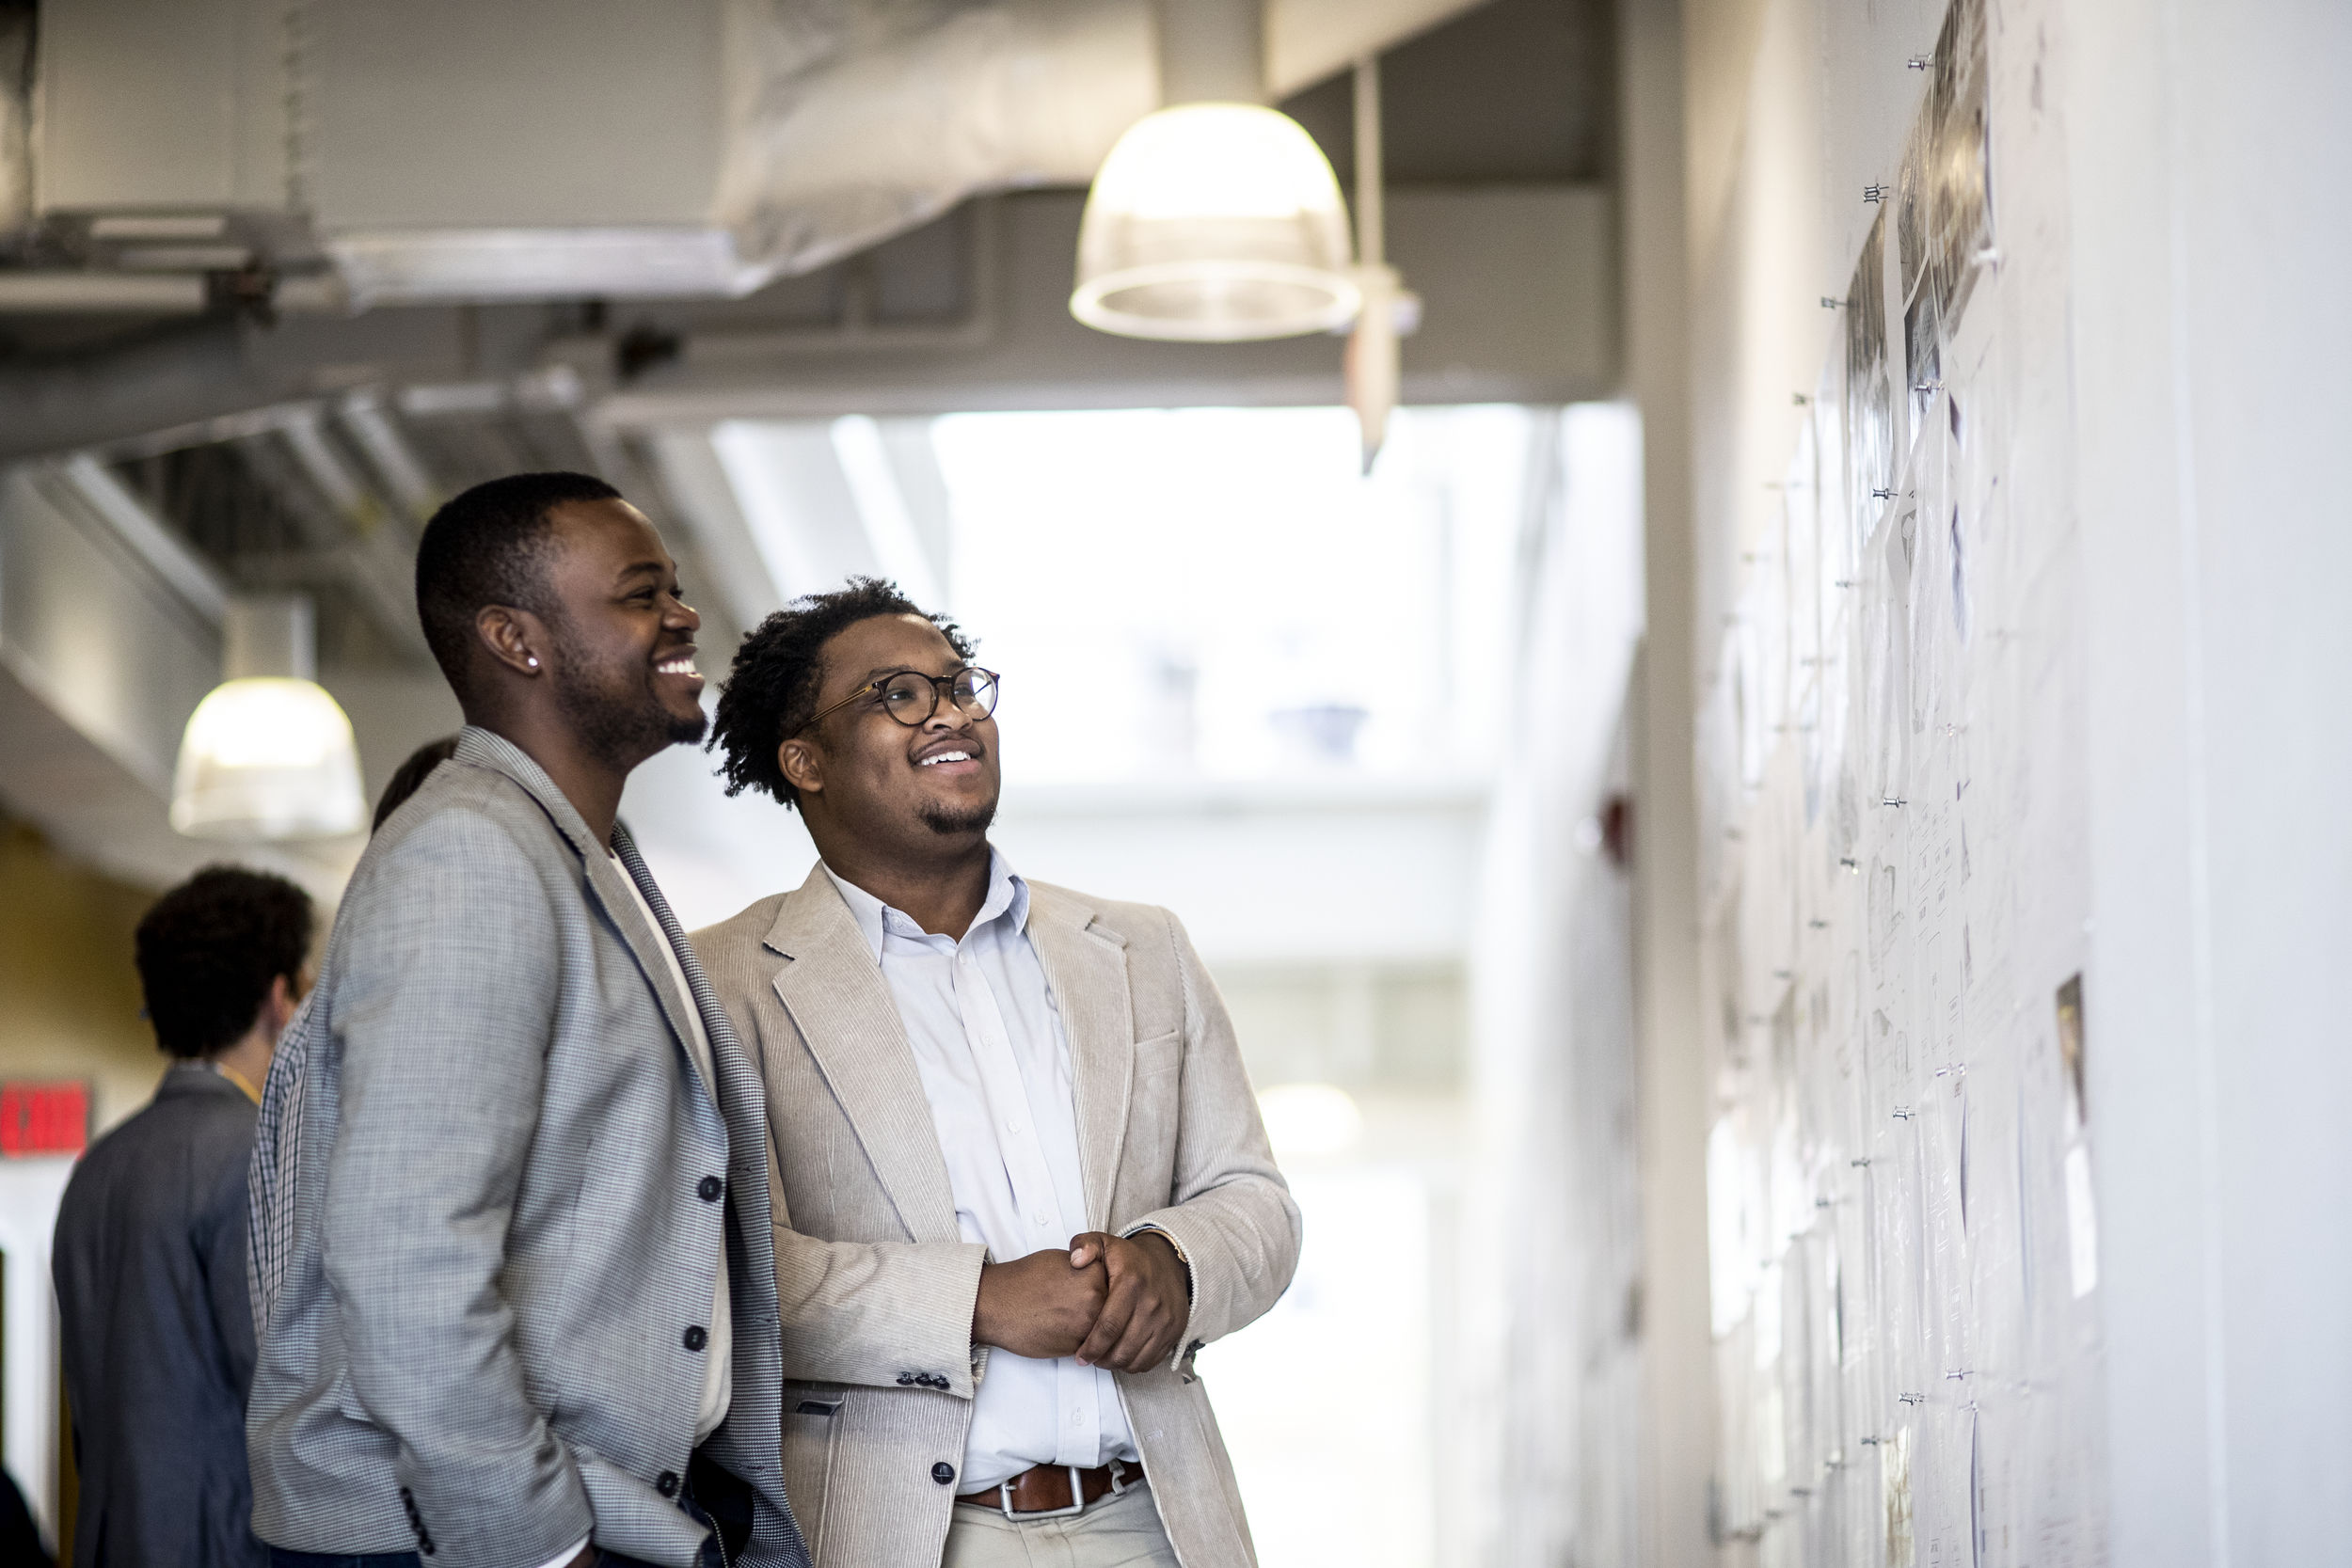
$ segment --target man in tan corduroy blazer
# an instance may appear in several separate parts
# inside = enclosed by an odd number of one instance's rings
[[[776,1155],[775,1244],[784,1360],[784,1478],[817,1568],[1254,1567],[1248,1527],[1195,1356],[1266,1311],[1291,1281],[1299,1244],[1299,1215],[1272,1157],[1224,1005],[1173,915],[1023,880],[987,841],[998,794],[996,682],[952,623],[922,613],[886,583],[859,579],[771,616],[739,651],[714,728],[731,789],[759,788],[802,812],[823,860],[799,889],[767,898],[691,939],[765,1084]]]

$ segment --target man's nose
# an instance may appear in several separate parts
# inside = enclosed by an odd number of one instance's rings
[[[663,626],[692,631],[698,630],[701,623],[699,612],[676,595],[668,595],[670,608],[663,617]]]
[[[925,728],[949,731],[971,728],[975,721],[961,707],[949,693],[939,691],[931,716],[926,721]]]

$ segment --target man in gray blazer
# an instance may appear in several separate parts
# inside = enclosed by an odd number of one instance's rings
[[[246,1287],[246,1171],[261,1083],[305,986],[315,915],[309,896],[280,877],[214,865],[162,896],[141,919],[135,937],[135,961],[156,1040],[173,1059],[151,1104],[96,1143],[77,1164],[61,1200],[53,1259],[66,1389],[79,1486],[71,1559],[76,1568],[169,1562],[195,1568],[260,1568],[269,1552],[250,1530],[251,1497],[242,1435],[255,1342]]]
[[[775,1257],[784,1320],[785,1468],[818,1568],[1249,1567],[1255,1560],[1236,1485],[1193,1357],[1268,1309],[1291,1280],[1300,1218],[1272,1158],[1224,1006],[1173,915],[1024,880],[987,841],[999,790],[995,685],[954,624],[924,614],[885,583],[858,579],[771,616],[739,651],[715,724],[731,789],[760,788],[801,811],[823,861],[798,890],[765,899],[693,939],[764,1079],[781,1164]]]
[[[454,751],[382,825],[354,871],[310,1000],[273,1066],[253,1166],[253,1285],[262,1338],[247,1428],[258,1530],[285,1564],[368,1562],[525,1568],[599,1562],[806,1564],[781,1478],[769,1145],[758,1082],[616,812],[628,773],[648,755],[703,734],[692,610],[680,602],[674,565],[645,518],[599,480],[554,473],[497,480],[456,498],[428,524],[417,558],[419,613],[469,721]]]

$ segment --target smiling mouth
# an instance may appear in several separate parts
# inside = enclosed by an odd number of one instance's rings
[[[920,760],[916,766],[925,768],[947,763],[976,761],[973,752],[962,750],[949,750],[934,753]]]
[[[689,651],[660,661],[655,667],[657,673],[688,676],[700,679],[701,675],[695,665],[693,652]]]

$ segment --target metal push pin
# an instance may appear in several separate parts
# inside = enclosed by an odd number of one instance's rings
[[[1808,926],[1810,929],[1820,930],[1828,928],[1828,922],[1817,918],[1808,920]]]
[[[1854,859],[1850,857],[1841,857],[1839,863],[1840,866],[1857,875],[1859,871],[1858,862]]]
[[[1884,1439],[1874,1435],[1867,1435],[1857,1438],[1857,1443],[1862,1446],[1881,1446]]]
[[[1915,55],[1907,58],[1906,63],[1907,69],[1914,71],[1923,71],[1931,69],[1934,63],[1932,55]]]
[[[1846,301],[1829,296],[1820,296],[1819,301],[1821,308],[1828,309],[1841,309],[1846,305]]]
[[[1908,1405],[1924,1403],[1926,1396],[1922,1393],[1899,1393],[1898,1397],[1899,1402]]]
[[[1872,1163],[1869,1157],[1858,1157],[1850,1160],[1850,1166],[1858,1168],[1867,1167]]]
[[[1892,488],[1882,488],[1874,487],[1870,493],[1873,499],[1893,499],[1897,492]]]
[[[1883,807],[1902,808],[1908,802],[1902,798],[1888,797],[1882,799],[1880,804]]]
[[[1914,1118],[1915,1113],[1912,1107],[1906,1106],[1897,1106],[1891,1113],[1893,1119],[1907,1121]]]
[[[1882,184],[1873,183],[1864,186],[1863,198],[1867,203],[1883,203],[1887,189]]]

